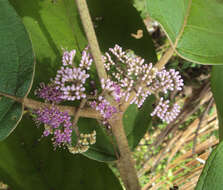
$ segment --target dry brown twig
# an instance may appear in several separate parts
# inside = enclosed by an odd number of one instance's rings
[[[194,155],[195,151],[197,140],[198,133],[201,126],[204,121],[205,118],[208,112],[213,105],[214,101],[214,100],[213,96],[208,103],[207,107],[201,116],[200,119],[199,123],[195,132],[195,134],[193,142],[193,147],[192,151]]]

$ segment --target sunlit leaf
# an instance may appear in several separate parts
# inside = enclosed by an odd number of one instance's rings
[[[222,47],[223,39],[223,0],[145,0],[147,4],[147,10],[149,14],[153,19],[157,20],[165,31],[173,47],[176,48],[176,52],[182,57],[193,62],[204,64],[223,64],[223,45]]]

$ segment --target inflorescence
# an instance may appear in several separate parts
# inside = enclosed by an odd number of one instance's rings
[[[93,97],[89,91],[86,84],[91,81],[89,71],[91,67],[93,60],[88,48],[88,47],[84,49],[79,65],[74,60],[76,52],[75,50],[70,51],[64,51],[61,68],[57,72],[55,78],[51,80],[51,83],[46,85],[43,83],[40,84],[40,88],[35,91],[36,95],[48,102],[50,106],[33,111],[37,116],[35,120],[38,124],[43,123],[45,127],[43,134],[43,136],[47,136],[52,135],[52,139],[54,146],[67,146],[71,153],[81,153],[87,151],[90,145],[94,144],[96,141],[96,131],[94,131],[90,134],[78,134],[78,139],[75,145],[72,144],[72,133],[76,133],[72,125],[71,118],[66,112],[62,112],[57,108],[57,104],[66,101],[78,101],[82,99],[86,99],[88,100],[86,105],[91,107],[101,114],[102,118],[102,123],[105,125],[109,125],[109,121],[115,113],[118,113],[119,109],[118,105],[128,101],[131,104],[135,104],[140,108],[150,94],[155,94],[158,103],[151,115],[159,117],[164,122],[169,123],[176,119],[180,111],[180,107],[167,98],[171,92],[181,91],[184,84],[179,72],[173,69],[167,70],[164,68],[159,71],[154,67],[152,63],[146,64],[144,59],[134,54],[127,51],[123,51],[121,47],[115,44],[115,47],[108,50],[102,57],[103,62],[108,75],[108,79],[101,79],[101,89],[93,89],[96,91],[101,93],[95,93]],[[112,97],[115,104],[108,101],[107,96]],[[134,92],[135,96],[130,98],[131,93]]]
[[[52,140],[54,145],[60,146],[62,145],[69,144],[71,143],[72,127],[71,119],[67,112],[63,112],[59,111],[56,107],[52,106],[53,107],[45,107],[38,110],[34,113],[37,115],[36,122],[37,124],[44,123],[45,125],[45,129],[43,133],[43,136],[53,135]]]
[[[168,72],[164,67],[160,72],[151,64],[153,63],[145,64],[145,60],[140,57],[125,51],[123,51],[121,47],[115,44],[115,47],[109,49],[110,53],[107,52],[103,57],[105,67],[108,73],[110,74],[111,80],[116,82],[116,85],[121,87],[120,93],[121,97],[124,101],[128,101],[130,97],[130,93],[135,90],[135,96],[130,100],[130,104],[136,104],[140,108],[143,104],[148,96],[154,93],[159,102],[157,106],[151,114],[151,116],[155,116],[159,117],[163,121],[169,123],[173,121],[176,118],[180,111],[180,107],[176,104],[172,104],[170,100],[164,100],[164,96],[168,94],[169,92],[174,91],[176,92],[182,90],[183,85],[183,80],[178,72],[171,68]]]

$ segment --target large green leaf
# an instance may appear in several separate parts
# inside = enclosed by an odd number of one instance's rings
[[[80,58],[80,51],[88,44],[84,36],[83,32],[80,27],[81,24],[78,16],[77,15],[77,10],[74,1],[70,0],[51,1],[33,0],[34,1],[24,0],[19,1],[13,0],[9,0],[15,8],[18,13],[22,18],[25,25],[31,37],[34,49],[35,54],[37,59],[36,72],[36,76],[34,82],[34,89],[39,82],[44,81],[48,82],[50,77],[55,77],[56,71],[61,65],[62,48],[70,50],[73,49],[77,49],[77,58]]]
[[[222,163],[223,157],[223,142],[222,142],[214,149],[206,162],[205,166],[200,177],[196,187],[196,190],[222,190],[223,182],[223,174],[222,176],[223,170],[223,161]]]
[[[143,105],[139,110],[136,105],[131,105],[126,111],[124,115],[123,121],[127,137],[129,145],[132,148],[130,149],[134,149],[138,144],[145,134],[147,132],[148,128],[152,126],[152,117],[150,116],[150,112],[151,114],[153,108],[152,104],[154,103],[155,99],[155,97],[153,96],[149,96],[146,100]]]
[[[1,101],[0,99],[0,140],[2,140],[9,136],[9,135],[17,125],[20,121],[22,116],[23,109],[23,105],[20,103],[14,101],[5,97],[2,97]]]
[[[156,20],[161,24],[173,46],[176,48],[176,52],[182,57],[186,59],[197,63],[206,64],[223,64],[223,45],[222,47],[223,39],[223,0],[145,0],[147,4],[147,10],[151,17]]]
[[[212,91],[215,101],[217,109],[219,124],[219,134],[220,140],[223,140],[223,101],[222,97],[223,93],[223,85],[222,87],[223,81],[223,66],[213,66],[211,76],[211,87]]]
[[[48,190],[52,189],[57,190],[70,190],[72,189],[85,190],[89,189],[94,190],[122,190],[121,185],[110,169],[105,164],[90,160],[80,155],[72,155],[66,150],[53,150],[51,143],[46,139],[39,140],[41,135],[40,130],[36,128],[31,120],[25,116],[19,125],[19,126],[11,136],[4,141],[0,143],[0,151],[1,155],[0,160],[0,180],[2,180],[10,186],[10,189],[17,190]]]
[[[7,0],[0,0],[0,59],[0,77],[1,75],[0,84],[0,95],[3,94],[16,96],[20,97],[24,97],[28,94],[32,81],[34,70],[34,57],[32,49],[32,45],[27,32],[22,22],[13,8],[8,2]],[[13,130],[19,122],[22,116],[23,109],[23,105],[19,104],[14,101],[7,98],[0,98],[0,140],[5,139]]]

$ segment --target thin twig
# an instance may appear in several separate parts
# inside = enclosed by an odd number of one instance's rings
[[[76,0],[76,2],[79,12],[84,29],[85,32],[88,40],[91,51],[96,67],[98,74],[100,79],[105,78],[103,79],[107,79],[107,75],[105,70],[104,65],[102,61],[102,58],[100,50],[96,36],[93,25],[90,15],[87,5],[86,0]]]
[[[192,154],[195,154],[195,150],[197,142],[197,138],[199,130],[208,112],[212,106],[214,102],[214,98],[212,97],[208,103],[207,107],[201,116],[200,119],[199,123],[196,129],[195,134],[193,141],[193,145]]]
[[[28,98],[24,98],[16,97],[11,95],[5,94],[0,92],[0,96],[3,96],[13,100],[22,104],[26,107],[30,109],[36,110],[44,107],[48,106],[48,107],[52,105],[53,104],[47,103],[45,103]],[[94,109],[90,108],[84,108],[79,111],[79,116],[82,117],[98,119],[102,119],[102,118],[101,114],[95,111]],[[68,114],[72,116],[75,114],[76,114],[76,108],[72,106],[56,105],[54,106],[59,109],[59,110],[63,112],[67,112]]]
[[[79,131],[77,125],[78,119],[79,121],[80,113],[86,103],[87,99],[82,99],[79,107],[76,112],[74,116],[73,123],[73,128],[75,131],[77,136],[79,136]]]

